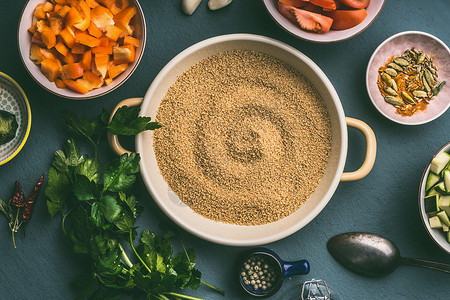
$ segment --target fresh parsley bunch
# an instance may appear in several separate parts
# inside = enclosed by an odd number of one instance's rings
[[[102,170],[97,157],[99,143],[107,128],[115,135],[134,135],[144,130],[152,130],[160,127],[157,123],[153,122],[147,117],[138,117],[139,107],[123,107],[117,111],[108,126],[108,113],[104,112],[94,120],[82,119],[71,113],[65,113],[64,119],[68,126],[71,136],[65,143],[62,150],[57,150],[48,175],[48,185],[45,190],[48,210],[52,218],[61,211],[63,232],[71,242],[74,253],[87,256],[90,261],[91,269],[88,273],[75,278],[74,282],[80,292],[77,299],[118,299],[123,294],[145,294],[148,299],[199,299],[173,292],[185,288],[197,289],[203,283],[223,294],[224,292],[200,280],[201,274],[195,267],[195,252],[191,249],[185,249],[184,244],[182,253],[174,256],[172,246],[169,239],[174,236],[171,232],[158,236],[148,230],[142,231],[137,248],[133,245],[138,235],[135,225],[140,209],[135,197],[129,191],[135,181],[139,168],[140,155],[135,153],[125,154],[113,160]],[[88,154],[81,154],[73,137],[82,137],[92,143],[94,155],[92,159]],[[132,264],[122,245],[128,242],[138,262]]]

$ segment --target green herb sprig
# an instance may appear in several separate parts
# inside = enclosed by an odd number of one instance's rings
[[[77,299],[118,299],[123,294],[145,294],[148,299],[166,300],[171,299],[199,299],[175,292],[187,288],[196,289],[203,283],[224,295],[223,291],[202,281],[200,271],[195,268],[195,252],[191,249],[185,249],[184,244],[182,253],[174,255],[170,240],[174,235],[171,231],[159,237],[149,230],[144,230],[136,243],[138,235],[135,223],[141,209],[135,196],[130,193],[139,169],[140,155],[135,153],[126,154],[114,159],[102,170],[97,158],[99,142],[108,127],[114,135],[133,135],[145,130],[152,130],[160,127],[157,123],[153,122],[147,117],[138,117],[139,108],[122,107],[117,112],[108,126],[108,115],[104,112],[94,120],[80,118],[72,113],[65,113],[64,119],[68,126],[71,136],[64,144],[63,149],[56,151],[53,162],[48,174],[48,185],[45,190],[48,210],[52,217],[62,212],[62,230],[71,242],[74,253],[84,255],[90,259],[91,271],[75,278],[74,283],[79,291]],[[87,154],[82,154],[73,137],[82,137],[93,145],[94,153],[92,158]],[[137,262],[133,264],[123,246],[126,242],[130,245]]]

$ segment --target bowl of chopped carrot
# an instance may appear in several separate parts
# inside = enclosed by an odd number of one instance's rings
[[[18,30],[18,38],[19,52],[25,67],[33,79],[48,91],[60,97],[79,100],[95,98],[106,94],[117,88],[129,78],[137,67],[144,52],[146,38],[145,21],[142,9],[137,0],[28,0],[21,14]]]
[[[277,25],[292,35],[304,40],[320,43],[328,43],[342,41],[354,37],[362,32],[371,25],[380,13],[386,0],[262,0],[269,14]]]

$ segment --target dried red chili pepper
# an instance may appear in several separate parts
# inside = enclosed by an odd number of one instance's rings
[[[17,181],[15,183],[14,194],[12,198],[11,199],[11,204],[17,207],[24,207],[26,203],[24,195],[21,184]]]
[[[43,174],[31,192],[26,204],[25,205],[22,216],[22,220],[23,222],[27,222],[31,219],[34,207],[34,204],[38,194],[43,182],[44,176]]]

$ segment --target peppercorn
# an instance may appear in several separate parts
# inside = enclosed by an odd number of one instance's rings
[[[240,274],[242,280],[247,287],[248,288],[257,292],[265,292],[272,287],[272,285],[275,281],[278,275],[275,271],[270,262],[265,256],[261,255],[255,255],[246,260],[242,266]]]

